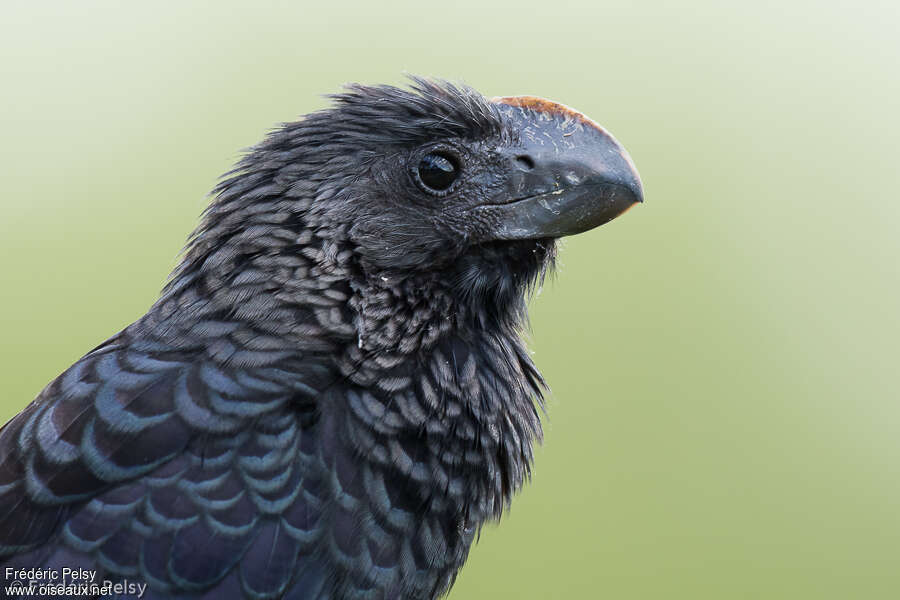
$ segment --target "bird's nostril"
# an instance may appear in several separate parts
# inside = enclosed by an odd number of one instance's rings
[[[527,171],[532,170],[535,166],[534,160],[530,156],[526,155],[519,155],[515,158],[517,166],[522,170]]]

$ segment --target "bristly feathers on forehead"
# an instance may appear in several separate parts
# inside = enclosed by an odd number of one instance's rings
[[[411,77],[411,90],[390,86],[369,86],[354,84],[347,87],[347,91],[331,96],[336,105],[332,115],[344,122],[357,123],[377,132],[383,132],[384,137],[394,143],[400,142],[414,144],[434,139],[457,137],[485,137],[499,133],[502,128],[502,120],[498,108],[478,92],[466,86],[416,77]]]
[[[386,85],[372,86],[350,83],[344,92],[326,96],[335,103],[330,107],[310,114],[285,128],[285,133],[301,134],[306,142],[339,143],[354,143],[397,145],[415,145],[436,139],[459,137],[476,139],[498,134],[503,130],[503,120],[498,107],[474,89],[444,81],[410,77],[412,84],[409,89]]]

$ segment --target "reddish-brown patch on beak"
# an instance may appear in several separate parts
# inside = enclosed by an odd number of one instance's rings
[[[490,99],[491,103],[508,105],[509,106],[523,108],[562,117],[596,129],[603,133],[607,133],[605,129],[593,120],[581,112],[566,105],[536,96],[508,96],[504,97],[495,97]]]
[[[583,113],[566,105],[540,97],[524,95],[518,96],[492,97],[490,103],[505,105],[545,113],[551,116],[559,117],[593,129],[614,140],[616,139],[605,129],[595,121]],[[630,155],[623,150],[623,157],[636,175],[637,169]]]
[[[497,195],[497,202],[479,207],[480,217],[494,223],[490,239],[499,240],[554,238],[581,233],[610,221],[643,199],[643,191],[636,168],[624,148],[602,127],[584,114],[563,104],[532,96],[510,96],[491,99],[515,139],[502,151],[511,164],[505,187]]]

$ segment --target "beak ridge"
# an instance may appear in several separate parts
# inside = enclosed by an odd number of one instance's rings
[[[625,149],[605,130],[584,115],[563,105],[532,97],[507,97],[492,100],[521,128],[521,143],[512,150],[515,155],[510,157],[511,173],[507,187],[491,204],[482,207],[493,224],[492,238],[500,240],[554,238],[581,233],[608,222],[643,200],[643,189],[637,170]]]

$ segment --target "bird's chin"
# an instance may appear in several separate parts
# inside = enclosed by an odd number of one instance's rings
[[[484,267],[496,271],[504,271],[517,278],[528,279],[538,276],[552,265],[555,255],[557,238],[549,237],[509,240],[494,240],[485,242],[468,251],[475,254],[474,259],[482,261]]]
[[[457,297],[470,308],[472,313],[489,317],[491,321],[509,322],[524,318],[524,299],[554,266],[556,254],[556,240],[552,238],[488,241],[471,247],[456,261],[451,277]]]

